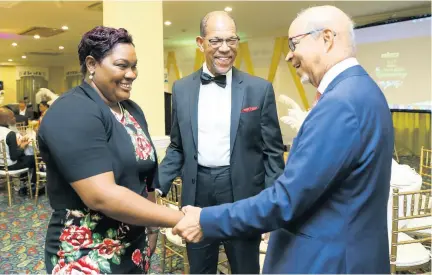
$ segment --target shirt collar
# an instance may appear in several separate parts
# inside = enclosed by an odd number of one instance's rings
[[[354,66],[359,65],[359,64],[356,58],[352,57],[344,60],[338,63],[332,67],[325,73],[317,89],[319,93],[323,94],[327,88],[330,83],[340,74],[347,69]]]
[[[232,68],[225,74],[226,76],[227,86],[230,85],[231,85],[232,81]],[[204,72],[208,74],[213,77],[215,76],[209,71],[209,70],[206,64],[206,62],[204,62],[203,67],[203,72]]]

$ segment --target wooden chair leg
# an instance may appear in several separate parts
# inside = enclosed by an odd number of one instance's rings
[[[31,185],[31,180],[30,169],[27,173],[27,177],[28,181],[27,179],[30,196],[30,199],[34,198],[33,197],[33,195]]]
[[[12,205],[12,193],[10,179],[9,175],[6,175],[6,179],[8,191],[8,204],[10,208]]]
[[[38,201],[38,195],[39,191],[38,193],[39,187],[40,177],[38,173],[36,173],[36,182],[35,197],[35,205],[37,205]]]
[[[190,265],[188,259],[187,250],[188,249],[184,248],[183,253],[184,269],[184,274],[190,274]]]
[[[162,244],[161,253],[161,273],[164,274],[165,267],[166,255],[166,246],[165,248],[166,242],[166,236],[163,234],[161,234],[161,246]]]

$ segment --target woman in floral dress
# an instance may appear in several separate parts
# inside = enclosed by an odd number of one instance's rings
[[[158,226],[172,227],[184,216],[181,212],[160,206],[155,204],[153,184],[157,179],[157,159],[154,147],[150,138],[145,117],[139,106],[129,99],[133,81],[137,78],[137,59],[132,39],[126,30],[103,27],[97,27],[84,35],[78,49],[82,73],[86,77],[83,83],[58,98],[46,113],[39,129],[38,137],[41,154],[47,166],[48,194],[53,213],[48,227],[45,246],[46,256],[45,260],[47,272],[55,274],[87,274],[110,273],[120,274],[147,273],[150,265],[149,261],[156,245]]]

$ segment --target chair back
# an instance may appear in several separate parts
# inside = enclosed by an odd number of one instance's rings
[[[0,143],[0,150],[1,155],[0,157],[2,161],[2,164],[0,163],[4,168],[2,168],[7,174],[8,170],[8,165],[7,156],[8,146],[6,144],[5,140],[1,140]]]
[[[421,149],[420,160],[419,170],[420,170],[419,174],[421,175],[423,179],[423,183],[428,186],[432,186],[432,151],[427,149],[425,149],[422,145]]]
[[[166,196],[167,197],[158,196],[157,200],[158,204],[168,206],[166,207],[174,208],[180,210],[181,208],[181,202],[182,186],[182,182],[180,178],[176,178],[173,182],[171,187],[170,190]]]
[[[32,141],[32,145],[34,154],[35,161],[35,165],[37,172],[46,172],[46,165],[43,160],[40,154],[37,139],[33,139]]]
[[[427,242],[432,240],[432,236],[428,236],[416,239],[412,239],[404,241],[399,241],[398,239],[399,233],[403,233],[412,232],[429,229],[432,227],[432,221],[430,224],[422,226],[409,226],[409,222],[404,228],[399,226],[400,221],[423,218],[427,217],[431,217],[432,201],[431,202],[432,189],[407,192],[399,192],[399,189],[395,188],[394,187],[392,195],[393,202],[392,209],[391,248],[391,253],[390,257],[391,265],[391,273],[396,274],[397,246],[410,244]],[[402,205],[402,209],[400,209],[400,205]]]

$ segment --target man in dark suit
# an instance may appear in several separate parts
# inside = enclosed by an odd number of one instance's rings
[[[34,112],[32,107],[28,105],[27,104],[25,100],[20,100],[19,103],[19,115],[27,117],[27,119],[32,120],[34,119]]]
[[[306,118],[292,146],[284,172],[273,185],[254,197],[233,203],[201,209],[194,207],[185,207],[186,216],[173,230],[174,234],[179,233],[189,241],[197,241],[203,238],[226,238],[272,231],[266,255],[263,273],[295,274],[350,273],[370,273],[388,274],[390,270],[387,221],[387,204],[389,192],[394,135],[391,115],[385,98],[379,87],[355,59],[355,46],[352,22],[346,14],[331,5],[307,9],[293,22],[289,30],[289,41],[290,51],[286,59],[291,62],[304,83],[309,82],[318,89],[318,101]]]
[[[201,23],[201,33],[197,40],[197,44],[205,56],[205,63],[200,70],[174,83],[172,91],[172,117],[171,142],[159,169],[160,190],[163,194],[167,194],[175,177],[182,175],[182,204],[202,207],[223,204],[254,196],[273,183],[283,170],[283,144],[277,114],[274,91],[271,83],[258,77],[252,76],[233,68],[239,42],[234,21],[226,12],[211,12],[204,17]],[[259,252],[260,234],[255,234],[243,239],[234,239],[223,243],[233,273],[259,273]],[[216,273],[220,240],[207,240],[200,243],[187,245],[191,274]]]

